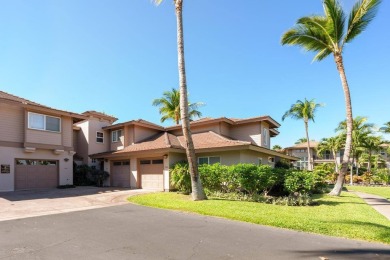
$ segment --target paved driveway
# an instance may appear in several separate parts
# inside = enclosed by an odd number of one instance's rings
[[[54,189],[27,191],[5,192],[0,192],[0,221],[15,219],[38,216],[70,212],[119,205],[127,203],[125,198],[138,194],[151,192],[144,190],[136,190],[109,188],[85,187],[76,187],[78,188],[66,189]]]
[[[128,204],[90,210],[0,222],[0,259],[90,259],[97,260],[116,259],[255,259],[270,259],[274,260],[285,259],[328,259],[332,260],[339,259],[390,259],[390,246],[305,233],[216,218],[144,207]]]

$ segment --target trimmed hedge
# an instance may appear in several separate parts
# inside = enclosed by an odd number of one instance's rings
[[[325,177],[327,173],[320,171],[311,172],[292,170],[280,168],[272,168],[267,165],[241,164],[228,166],[217,164],[210,165],[204,164],[199,166],[199,172],[204,189],[207,194],[218,192],[227,193],[243,193],[252,196],[256,194],[262,194],[266,195],[271,192],[282,195],[297,193],[313,193],[322,192],[326,187]],[[174,165],[171,169],[171,185],[181,192],[191,193],[191,180],[187,162],[181,162]]]

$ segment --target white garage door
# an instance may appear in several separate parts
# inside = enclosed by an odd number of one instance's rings
[[[126,160],[128,161],[115,161],[112,163],[111,178],[111,185],[115,187],[130,187],[130,161]]]
[[[158,190],[163,190],[163,159],[155,159],[151,160],[140,160],[141,185],[141,188],[145,189]]]
[[[58,161],[52,160],[37,160],[17,159],[15,163],[15,190],[41,189],[52,188],[56,188],[59,184],[59,180]]]

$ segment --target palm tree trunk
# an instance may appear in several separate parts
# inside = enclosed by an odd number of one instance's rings
[[[180,89],[180,102],[181,114],[182,128],[185,141],[185,147],[187,158],[189,165],[189,169],[191,177],[192,191],[192,196],[193,200],[201,200],[206,199],[205,193],[204,193],[199,174],[196,159],[195,151],[191,133],[190,128],[190,124],[188,112],[188,101],[185,66],[184,49],[183,25],[182,12],[183,0],[175,0],[175,6],[177,21],[177,34],[178,56],[179,81]]]
[[[370,174],[371,172],[371,165],[372,153],[370,150],[368,160],[367,170]]]
[[[304,120],[306,136],[307,141],[307,145],[308,161],[308,170],[313,170],[312,163],[311,153],[310,148],[310,143],[308,131],[308,120],[306,119]]]
[[[334,53],[334,57],[338,72],[339,72],[342,84],[345,99],[346,111],[346,122],[347,128],[345,148],[344,155],[342,160],[341,167],[336,183],[333,189],[328,195],[339,196],[342,190],[345,178],[348,168],[348,164],[350,156],[352,140],[353,119],[352,112],[352,106],[351,101],[350,92],[346,76],[341,53]]]
[[[339,172],[339,168],[337,160],[337,155],[335,150],[332,150],[333,157],[335,165],[335,170],[337,174]]]
[[[350,170],[350,184],[352,187],[353,183],[353,168],[355,161],[354,152],[352,155],[352,160]]]

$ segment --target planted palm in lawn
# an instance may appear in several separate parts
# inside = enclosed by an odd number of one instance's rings
[[[340,195],[344,182],[347,171],[351,148],[353,123],[352,112],[352,105],[349,87],[345,71],[343,60],[343,55],[344,47],[355,39],[358,35],[362,33],[375,16],[378,7],[381,1],[379,0],[360,0],[356,2],[351,11],[348,18],[338,0],[323,0],[324,10],[324,15],[320,16],[318,15],[303,17],[298,20],[295,26],[282,35],[282,44],[295,45],[316,53],[314,61],[320,61],[333,54],[333,56],[341,81],[344,94],[346,110],[346,137],[344,155],[342,161],[338,178],[331,195]]]
[[[129,201],[146,206],[196,213],[204,215],[223,217],[224,218],[271,226],[321,234],[362,240],[375,241],[390,244],[390,221],[389,221],[365,203],[354,194],[344,193],[339,197],[335,197],[324,195],[318,195],[314,198],[319,204],[319,206],[307,207],[292,207],[240,201],[233,201],[217,199],[211,199],[203,201],[192,201],[190,197],[185,195],[173,193],[153,193],[155,194],[142,195],[129,198]]]

